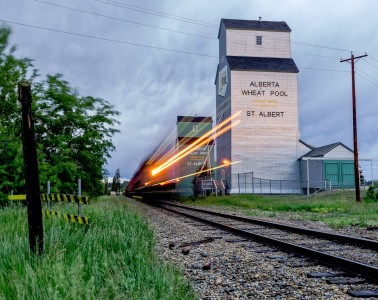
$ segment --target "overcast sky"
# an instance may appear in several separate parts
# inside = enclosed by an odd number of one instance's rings
[[[113,138],[116,149],[108,163],[107,168],[112,176],[119,167],[122,177],[131,177],[141,161],[170,133],[174,131],[178,115],[215,116],[215,89],[214,82],[218,59],[218,29],[221,18],[256,20],[261,16],[264,21],[286,21],[291,29],[292,56],[299,69],[299,103],[301,139],[317,147],[339,141],[353,149],[352,124],[351,76],[349,62],[340,63],[340,58],[349,58],[351,49],[357,56],[365,53],[369,56],[356,62],[356,81],[359,152],[361,158],[375,158],[374,177],[378,177],[378,48],[377,19],[378,1],[320,0],[315,1],[285,0],[204,0],[198,1],[180,0],[120,0],[115,1],[101,0],[0,0],[0,20],[78,34],[74,35],[8,23],[14,31],[10,42],[17,46],[16,56],[32,58],[43,79],[46,74],[62,73],[65,79],[78,89],[81,95],[89,95],[106,99],[121,113],[119,128],[121,132]],[[370,177],[370,166],[364,173]]]

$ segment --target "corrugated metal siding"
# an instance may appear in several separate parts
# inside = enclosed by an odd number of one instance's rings
[[[222,23],[220,30],[219,41],[219,61],[221,64],[224,60],[224,57],[222,61],[222,55],[223,57],[227,56],[226,41],[226,32],[224,24]]]
[[[337,162],[325,162],[325,178],[326,180],[330,180],[332,182],[332,186],[335,187],[340,185],[339,163]]]
[[[216,79],[215,83],[216,91],[216,119],[214,123],[221,122],[227,118],[231,116],[231,73],[229,67],[227,67],[228,81],[226,92],[224,96],[219,95],[218,90],[219,81],[218,78],[219,74],[216,74]],[[216,149],[217,165],[221,165],[223,159],[231,160],[231,132],[229,131],[217,138],[217,144]],[[228,66],[226,58],[227,53],[226,44],[226,32],[223,22],[220,30],[219,43],[219,59],[218,72],[222,70],[224,66]],[[229,190],[231,180],[232,166],[222,169],[217,170],[219,179],[222,175],[221,173],[223,169],[225,171],[224,175],[226,179],[228,185],[225,189]],[[220,119],[222,115],[222,119]]]
[[[350,187],[348,186],[353,186],[355,185],[354,178],[354,163],[352,162],[341,162],[341,168],[342,182],[343,186]]]
[[[324,161],[324,178],[331,181],[332,187],[337,188],[337,187],[342,188],[352,188],[355,186],[354,179],[354,161],[342,161]]]

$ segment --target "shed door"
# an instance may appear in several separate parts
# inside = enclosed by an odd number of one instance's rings
[[[325,179],[327,180],[331,180],[332,185],[333,187],[337,187],[340,186],[339,173],[339,163],[337,162],[325,162]]]
[[[353,186],[355,185],[354,178],[354,163],[347,162],[343,162],[341,163],[341,167],[342,173],[341,171],[342,177],[342,185],[345,186]]]

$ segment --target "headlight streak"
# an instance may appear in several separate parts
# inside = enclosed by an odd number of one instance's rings
[[[224,128],[225,124],[229,123],[233,119],[240,115],[241,112],[239,111],[225,120],[203,135],[197,140],[173,156],[164,163],[151,171],[153,176],[157,174],[182,158],[188,155],[192,152],[196,150],[200,147],[206,144],[217,137],[221,135],[235,126],[240,123],[240,119],[235,122],[231,123]]]
[[[152,184],[154,182],[152,181],[145,183],[145,186],[152,186],[163,185],[168,183],[177,182],[184,178],[190,177],[191,176],[200,174],[206,172],[229,166],[235,164],[242,162],[240,161],[237,161],[233,162],[229,162],[228,164],[224,164],[213,168],[208,168],[208,169],[193,173],[189,174],[179,177],[171,179],[165,181],[159,182]]]

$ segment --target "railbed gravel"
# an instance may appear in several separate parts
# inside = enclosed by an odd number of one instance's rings
[[[307,273],[322,272],[335,272],[336,270],[317,264],[302,257],[295,256],[252,241],[248,241],[244,239],[207,226],[203,226],[196,222],[170,213],[158,211],[153,207],[128,199],[130,203],[148,222],[155,232],[157,254],[161,259],[175,264],[179,269],[183,269],[185,275],[189,280],[199,299],[209,300],[222,299],[350,299],[356,299],[347,294],[347,290],[378,290],[378,285],[367,283],[356,285],[339,285],[326,283],[326,278],[309,278]],[[281,220],[284,224],[297,225],[301,224],[309,229],[314,227],[318,230],[332,231],[328,226],[322,225],[320,229],[316,222]],[[189,254],[183,254],[181,246],[185,243],[203,241],[211,237],[213,241],[189,246]],[[343,233],[359,236],[359,228],[355,231],[348,229]],[[209,271],[202,268],[205,264],[210,265]],[[212,208],[212,210],[221,210]]]

